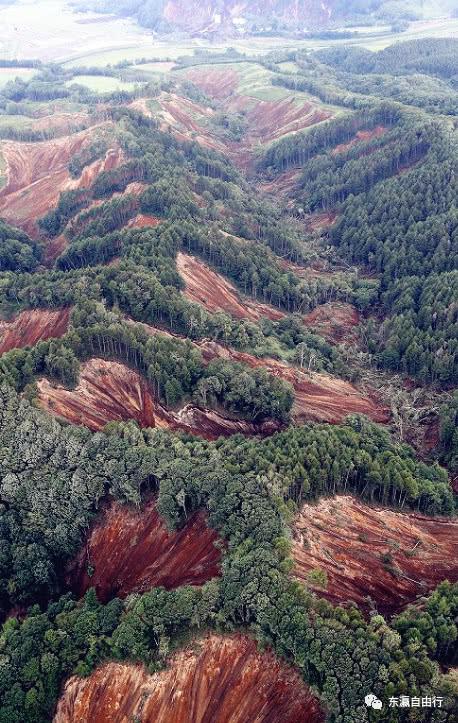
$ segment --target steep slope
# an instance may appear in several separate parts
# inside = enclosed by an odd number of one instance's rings
[[[155,723],[254,723],[273,723],[278,720],[284,723],[318,723],[325,718],[316,700],[295,671],[280,663],[269,653],[259,653],[253,640],[240,635],[228,637],[210,635],[206,639],[175,655],[166,670],[150,676],[141,666],[110,663],[98,668],[88,679],[73,677],[66,683],[53,723],[125,723],[132,720]]]
[[[311,570],[319,569],[326,572],[328,581],[326,589],[317,588],[320,594],[335,603],[353,601],[367,609],[369,597],[383,613],[392,613],[427,593],[443,580],[458,581],[458,522],[454,520],[402,513],[366,505],[348,496],[338,496],[330,499],[324,499],[315,505],[305,505],[296,519],[294,529],[293,557],[295,561],[294,576],[314,586],[309,576]]]
[[[225,358],[244,363],[252,368],[259,367],[264,367],[273,375],[281,378],[291,383],[294,389],[295,399],[291,415],[297,424],[309,421],[340,423],[350,414],[357,413],[366,415],[374,421],[383,422],[389,421],[389,412],[378,401],[375,397],[370,397],[363,394],[354,386],[348,382],[324,374],[314,373],[310,374],[273,359],[255,357],[247,353],[229,349],[217,343],[208,341],[198,344],[205,360],[209,361],[215,358]]]
[[[66,308],[55,311],[35,309],[36,310],[26,310],[22,312],[13,319],[8,321],[4,321],[0,320],[0,355],[14,348],[22,348],[26,346],[34,346],[38,341],[53,338],[58,338],[62,336],[66,333],[69,321],[70,309]]]
[[[78,384],[75,389],[67,389],[60,385],[53,384],[46,378],[37,381],[39,403],[46,411],[72,423],[86,426],[95,431],[101,430],[108,422],[134,419],[143,427],[159,427],[187,432],[211,440],[238,433],[250,435],[264,435],[271,434],[279,428],[278,424],[270,420],[258,424],[227,418],[216,411],[196,408],[193,404],[188,404],[178,411],[169,411],[156,402],[149,386],[141,375],[120,363],[98,359],[92,359],[82,365]]]
[[[153,500],[140,511],[130,509],[120,504],[113,504],[93,528],[85,545],[76,561],[72,564],[67,575],[67,584],[79,598],[91,587],[95,587],[99,599],[105,602],[114,597],[125,597],[132,592],[143,592],[153,587],[162,586],[169,590],[186,584],[199,585],[220,574],[219,566],[221,554],[215,543],[218,539],[216,533],[207,526],[204,513],[200,512],[192,515],[182,529],[170,533],[156,509],[156,504]]]
[[[33,142],[4,141],[0,143],[0,151],[6,163],[7,182],[0,192],[0,215],[6,220],[25,230],[34,237],[37,233],[37,220],[57,205],[61,192],[75,188],[87,188],[102,171],[114,169],[121,162],[122,154],[118,148],[110,148],[104,157],[84,169],[82,175],[76,180],[71,179],[68,167],[70,159],[90,144],[94,129],[90,128],[81,132],[47,141]]]
[[[223,311],[239,319],[243,318],[256,321],[264,316],[272,320],[278,320],[286,316],[283,312],[268,305],[257,302],[247,298],[242,300],[234,286],[224,278],[209,268],[206,264],[194,257],[179,252],[176,260],[177,268],[185,283],[185,294],[187,298],[194,302],[202,304],[209,312]]]

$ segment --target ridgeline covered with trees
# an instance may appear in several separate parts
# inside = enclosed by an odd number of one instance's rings
[[[0,109],[12,122],[0,128],[0,137],[36,143],[63,130],[36,130],[14,123],[15,115],[37,118],[47,103],[82,109],[98,130],[67,163],[70,184],[39,222],[36,238],[0,220],[0,312],[3,324],[21,311],[70,309],[68,329],[59,339],[45,337],[31,347],[11,348],[0,359],[0,723],[43,723],[52,719],[63,683],[72,674],[86,676],[107,660],[144,663],[151,672],[162,668],[176,649],[209,630],[246,633],[296,667],[320,699],[329,722],[452,723],[458,691],[457,682],[440,667],[457,665],[457,585],[446,581],[389,621],[375,610],[367,617],[353,604],[337,608],[292,578],[293,519],[304,503],[339,494],[356,495],[370,505],[388,506],[399,512],[450,518],[457,514],[457,502],[448,476],[457,472],[457,314],[458,282],[457,137],[451,118],[458,112],[453,69],[455,42],[417,41],[377,53],[341,46],[311,54],[283,52],[257,60],[280,94],[309,93],[316,102],[333,103],[332,118],[255,150],[249,178],[235,160],[249,133],[249,113],[231,114],[222,102],[181,77],[146,82],[137,63],[106,67],[109,77],[131,77],[137,84],[133,90],[99,95],[72,81],[79,75],[101,74],[98,68],[69,68],[26,61],[36,76],[7,83],[0,93]],[[81,601],[70,596],[64,573],[87,543],[88,531],[109,501],[137,510],[153,498],[168,529],[180,529],[200,509],[221,540],[221,575],[200,587],[157,588],[102,604],[91,589]],[[267,370],[229,359],[232,349],[298,366],[298,358],[313,359],[315,372],[358,380],[360,356],[369,369],[382,366],[388,378],[399,372],[432,392],[438,444],[420,459],[413,449],[362,416],[351,416],[342,424],[290,425],[294,397],[291,385]],[[186,403],[225,414],[230,420],[273,421],[278,432],[264,439],[239,435],[212,441],[159,429],[140,429],[135,422],[111,423],[99,432],[61,422],[37,408],[37,381],[43,377],[74,390],[79,382],[81,365],[93,358],[118,361],[140,374],[157,404],[179,411]],[[238,319],[187,300],[176,262],[178,254],[194,255],[233,284],[241,296],[280,309],[279,321]],[[171,90],[215,112],[207,126],[228,143],[228,155],[177,135],[155,118],[153,98]],[[346,304],[356,316],[354,336],[340,345],[308,330],[303,316]],[[392,712],[386,705],[370,719],[363,699],[370,691],[385,702],[392,696],[444,696],[443,708]],[[120,163],[77,187],[80,177],[115,146]],[[279,198],[262,193],[262,183],[296,172],[294,187]],[[205,359],[198,343],[222,345],[229,358]],[[139,215],[150,219],[151,225],[128,226]],[[160,2],[143,11],[156,18]],[[130,103],[141,97],[149,114]],[[323,228],[312,224],[322,216],[331,221]],[[46,254],[59,241],[57,254]]]

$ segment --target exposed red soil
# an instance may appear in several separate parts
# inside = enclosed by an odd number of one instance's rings
[[[185,295],[189,300],[201,304],[211,313],[223,311],[238,319],[249,319],[255,322],[264,316],[272,320],[278,320],[286,316],[283,312],[271,306],[248,299],[242,299],[232,284],[195,257],[179,253],[176,260],[177,268],[185,283]]]
[[[359,315],[354,306],[340,302],[331,302],[317,306],[314,310],[304,317],[304,322],[307,327],[332,342],[339,343],[354,341],[357,337],[355,330],[360,321]]]
[[[330,212],[315,213],[307,218],[307,224],[309,229],[319,231],[326,229],[332,226],[335,222],[337,218],[337,213],[332,211],[328,211]]]
[[[361,130],[356,133],[355,137],[348,142],[340,144],[333,149],[332,154],[336,155],[348,150],[359,143],[366,142],[375,138],[378,138],[382,136],[386,133],[386,128],[380,125],[375,128],[370,130]],[[371,151],[370,150],[364,155],[368,155]]]
[[[84,425],[95,431],[101,430],[109,421],[125,421],[134,418],[142,427],[160,427],[200,436],[210,440],[238,433],[249,435],[270,435],[280,427],[273,420],[255,424],[248,422],[230,419],[213,410],[200,409],[190,404],[175,412],[166,409],[156,402],[146,381],[141,375],[122,364],[100,359],[92,359],[81,366],[78,386],[72,390],[53,384],[46,379],[41,379],[37,382],[39,403],[46,411],[74,424]]]
[[[458,523],[456,519],[432,518],[416,514],[407,514],[377,507],[370,507],[349,496],[339,496],[321,500],[317,505],[305,505],[295,520],[294,529],[293,557],[295,562],[294,576],[310,585],[306,574],[317,567],[327,572],[328,584],[326,591],[319,589],[319,593],[334,603],[353,601],[365,608],[369,606],[368,596],[375,602],[379,610],[386,614],[395,612],[430,591],[442,580],[458,581]]]
[[[386,423],[390,420],[390,412],[380,402],[376,394],[364,394],[351,384],[324,374],[306,372],[274,359],[256,357],[248,353],[235,350],[213,341],[204,340],[192,343],[201,351],[204,362],[208,363],[214,359],[227,359],[244,364],[251,368],[265,367],[271,375],[281,378],[293,385],[295,397],[292,413],[293,420],[298,424],[310,421],[334,423],[342,423],[347,416],[354,413],[364,414],[375,422]],[[170,333],[145,324],[140,324],[147,333],[172,336]],[[199,420],[200,410],[191,407],[194,422],[188,420],[188,424],[195,427],[198,423],[205,425],[205,420]],[[271,434],[276,429],[267,427],[267,422],[261,430],[255,428],[251,434]],[[235,434],[237,424],[247,427],[245,422],[233,422]],[[207,421],[214,412],[205,412]],[[185,407],[179,414],[185,415],[188,408]],[[243,433],[250,434],[250,432],[239,429]]]
[[[48,411],[74,424],[82,424],[95,431],[102,429],[110,421],[119,421],[134,419],[143,427],[155,427],[154,403],[152,395],[145,380],[138,374],[121,364],[97,359],[92,359],[81,367],[80,377],[78,385],[74,390],[68,390],[60,386],[52,384],[46,379],[39,379],[38,384],[38,395],[41,406]]]
[[[44,265],[48,267],[52,266],[57,258],[61,255],[68,245],[68,240],[64,234],[60,234],[47,242],[44,251],[44,256],[43,261]]]
[[[86,543],[79,556],[69,569],[66,578],[67,586],[80,598],[91,587],[95,587],[99,600],[106,602],[115,597],[123,598],[133,592],[144,592],[154,587],[164,587],[169,590],[184,585],[201,585],[210,579],[220,575],[221,551],[215,545],[218,539],[217,534],[207,526],[205,513],[201,511],[192,515],[184,527],[176,531],[169,531],[157,511],[155,501],[151,501],[141,511],[116,503],[112,504],[93,528]],[[93,575],[87,572],[89,564],[93,570]]]
[[[72,677],[66,682],[53,723],[125,723],[136,720],[146,723],[279,723],[323,723],[324,715],[316,699],[295,670],[280,661],[270,652],[260,653],[253,639],[241,635],[221,636],[212,634],[174,655],[166,670],[150,675],[140,666],[115,663],[108,663],[99,668],[88,678]]]
[[[162,221],[156,217],[149,215],[142,214],[140,213],[128,222],[127,225],[128,228],[135,228],[154,227],[158,226]]]
[[[215,111],[190,100],[174,94],[169,94],[161,96],[158,101],[162,109],[162,129],[172,128],[176,137],[181,140],[194,140],[204,147],[223,153],[227,153],[228,149],[223,141],[216,137],[208,123]]]
[[[211,341],[199,343],[198,345],[206,361],[216,358],[226,358],[243,363],[252,368],[263,367],[272,375],[279,377],[292,384],[294,389],[295,399],[292,411],[292,415],[295,422],[300,423],[310,421],[336,423],[342,423],[349,414],[365,414],[374,421],[382,423],[388,422],[390,417],[389,411],[381,405],[374,395],[372,397],[366,396],[350,383],[324,374],[314,373],[310,374],[273,359],[255,357],[250,354],[233,350]]]
[[[259,141],[266,143],[276,140],[289,133],[301,130],[321,122],[330,118],[332,114],[308,102],[299,105],[294,98],[287,98],[277,101],[260,101],[247,112],[248,136],[251,142]]]
[[[82,132],[48,141],[29,143],[5,141],[0,144],[0,149],[7,166],[7,183],[0,193],[0,215],[10,223],[26,230],[29,234],[36,236],[38,232],[36,221],[56,206],[61,192],[74,188],[87,188],[102,171],[116,168],[122,161],[122,152],[116,148],[109,149],[105,157],[96,161],[84,169],[79,179],[71,179],[68,168],[70,158],[91,142],[93,127]]]
[[[296,169],[291,169],[282,173],[277,177],[271,181],[260,184],[261,191],[268,194],[287,198],[292,196],[297,188],[297,183],[301,175],[301,171]]]
[[[38,341],[53,338],[60,338],[65,334],[68,328],[70,312],[70,308],[64,308],[55,311],[38,309],[30,310],[26,310],[22,312],[12,320],[8,321],[4,321],[0,320],[0,355],[12,349],[35,345]]]
[[[217,69],[200,68],[193,68],[187,71],[186,77],[205,92],[209,96],[217,100],[225,100],[234,94],[239,85],[239,76],[237,72],[231,68]]]

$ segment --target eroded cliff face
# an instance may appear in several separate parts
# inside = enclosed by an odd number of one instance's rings
[[[6,163],[7,184],[0,191],[0,215],[8,222],[23,229],[33,237],[38,235],[37,220],[57,205],[61,192],[79,188],[88,188],[102,171],[112,170],[122,163],[123,155],[120,149],[113,147],[108,150],[105,157],[96,161],[85,168],[79,179],[71,179],[68,167],[70,159],[91,143],[94,135],[94,126],[83,131],[47,141],[35,142],[1,141],[0,146],[1,153]]]
[[[324,716],[317,701],[296,672],[280,662],[270,653],[259,653],[254,641],[247,637],[238,635],[229,637],[212,635],[175,655],[166,670],[149,676],[143,667],[110,663],[99,668],[87,679],[73,677],[66,683],[53,723],[127,723],[134,720],[144,723],[280,723],[322,723]]]
[[[207,0],[203,2],[188,2],[184,0],[168,0],[164,6],[163,17],[172,27],[196,34],[215,33],[235,33],[256,27],[267,29],[275,20],[293,29],[324,27],[333,16],[333,9],[336,4],[335,0],[221,0]]]
[[[108,422],[135,419],[142,427],[156,427],[182,431],[211,440],[237,433],[266,436],[280,429],[280,424],[272,420],[257,423],[227,418],[215,410],[199,408],[192,404],[188,404],[176,411],[167,410],[157,402],[145,378],[135,371],[120,363],[94,358],[81,365],[78,385],[73,389],[68,389],[45,378],[38,380],[37,384],[39,405],[46,411],[73,424],[85,425],[93,431],[100,431]]]
[[[312,505],[305,505],[296,519],[294,527],[293,557],[295,562],[294,575],[314,588],[309,576],[310,571],[318,568],[326,572],[328,580],[327,589],[316,587],[320,594],[335,603],[354,601],[367,610],[370,605],[369,597],[382,613],[392,613],[427,593],[443,580],[458,581],[458,521],[444,518],[402,513],[366,505],[350,496],[337,496]]]
[[[68,328],[70,311],[68,307],[56,311],[35,309],[23,311],[13,319],[5,321],[0,320],[0,355],[15,348],[23,348],[27,346],[34,346],[38,341],[45,340],[52,338],[59,338],[65,334]]]
[[[217,546],[218,535],[207,526],[205,513],[201,511],[192,515],[182,529],[170,532],[157,511],[155,502],[151,501],[139,512],[116,502],[106,511],[93,528],[86,543],[78,557],[67,572],[67,585],[79,598],[91,587],[95,587],[99,599],[106,602],[114,597],[124,597],[133,592],[144,592],[152,588],[161,586],[171,589],[184,585],[201,585],[220,574],[221,548]]]

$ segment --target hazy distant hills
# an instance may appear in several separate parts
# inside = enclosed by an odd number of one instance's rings
[[[143,25],[159,32],[171,32],[178,31],[200,35],[235,35],[243,33],[269,33],[279,31],[302,31],[326,29],[340,23],[351,22],[415,20],[427,16],[451,14],[458,11],[458,0],[420,0],[416,2],[408,0],[202,0],[120,0],[90,0],[83,5],[88,8],[134,17]]]

